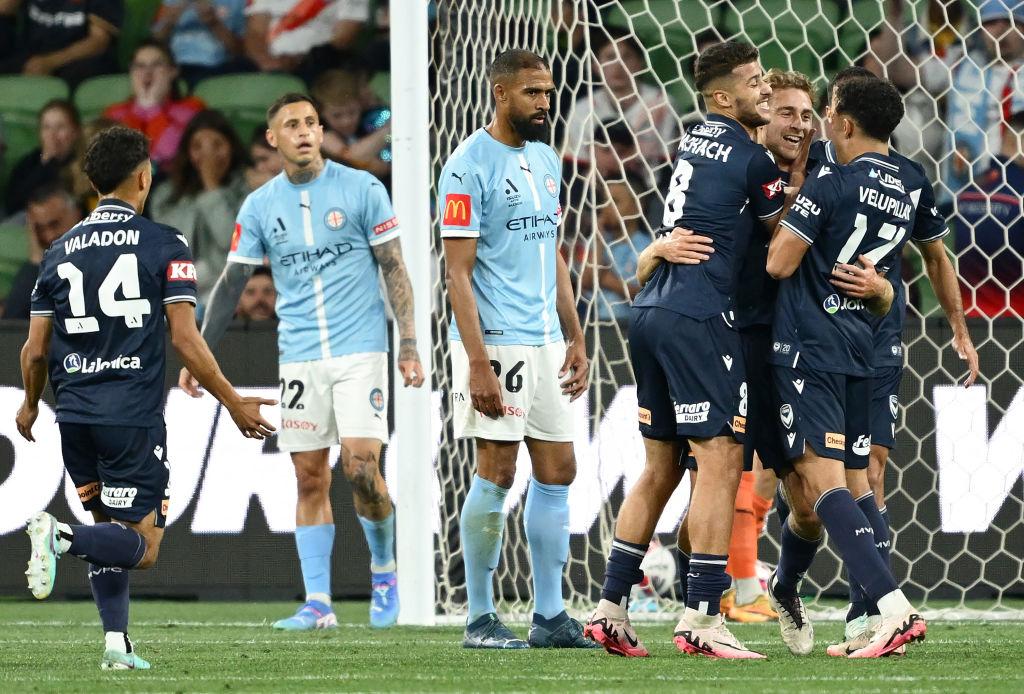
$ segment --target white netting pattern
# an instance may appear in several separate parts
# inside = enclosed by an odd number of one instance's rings
[[[1024,38],[1010,25],[996,53],[972,3],[947,1],[751,0],[702,2],[697,0],[441,0],[432,32],[432,159],[435,175],[459,141],[489,120],[492,110],[485,66],[498,51],[510,47],[529,47],[550,59],[558,89],[553,146],[564,155],[564,250],[575,284],[594,371],[587,408],[578,409],[577,481],[571,494],[573,537],[566,577],[574,603],[581,607],[596,598],[618,506],[643,465],[625,337],[632,260],[661,222],[666,179],[680,128],[698,116],[691,67],[699,47],[718,38],[746,38],[760,48],[763,66],[802,70],[822,88],[835,71],[857,62],[895,81],[904,93],[908,116],[894,137],[897,149],[925,165],[954,231],[946,240],[969,284],[964,299],[987,390],[948,389],[964,371],[948,345],[950,334],[916,251],[907,250],[904,275],[911,288],[904,340],[908,364],[900,395],[904,409],[887,481],[897,578],[924,607],[981,607],[998,614],[1014,607],[1010,597],[1023,593],[1024,507],[1019,476],[1024,468],[1024,403],[1016,400],[1024,369],[1017,349],[1024,338],[1018,314],[1023,248],[1020,193],[999,185],[1005,176],[1024,190],[1024,167],[991,156],[1019,149],[1016,139],[1006,137],[1008,116],[1024,104],[1016,69],[1024,60]],[[453,440],[448,403],[447,307],[440,239],[435,235],[435,361],[444,419],[438,472],[442,490],[437,555],[439,612],[452,614],[465,608],[457,518],[473,472],[473,445]],[[520,513],[529,466],[522,453],[497,577],[502,610],[521,613],[530,606],[529,563]],[[845,584],[835,554],[823,551],[804,586],[807,592],[845,594]],[[687,489],[680,489],[657,529],[671,533],[684,508]],[[762,560],[775,560],[778,524],[772,520],[761,544]]]

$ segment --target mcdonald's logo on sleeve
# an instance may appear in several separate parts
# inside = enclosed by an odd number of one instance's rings
[[[470,225],[471,215],[471,197],[466,194],[457,194],[451,193],[446,195],[444,210],[442,221],[442,225],[447,226],[461,226],[466,227]]]

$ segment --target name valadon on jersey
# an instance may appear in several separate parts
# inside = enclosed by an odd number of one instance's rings
[[[862,255],[870,259],[881,274],[893,266],[917,219],[919,201],[927,181],[911,171],[903,171],[893,157],[872,153],[858,157],[845,166],[834,163],[821,163],[810,175],[789,213],[781,222],[785,229],[811,245],[796,272],[781,284],[774,328],[773,363],[788,365],[802,363],[805,367],[858,376],[871,376],[874,326],[878,321],[866,308],[863,301],[842,295],[830,281],[837,264],[856,264]]]
[[[684,227],[711,238],[715,249],[709,260],[696,265],[662,263],[634,301],[636,307],[658,307],[700,320],[725,312],[733,299],[739,275],[739,265],[747,250],[753,225],[777,215],[781,210],[784,196],[782,176],[770,153],[751,139],[740,123],[723,115],[710,114],[705,122],[691,125],[682,137],[665,202],[665,210],[659,235],[669,234],[674,227]]]

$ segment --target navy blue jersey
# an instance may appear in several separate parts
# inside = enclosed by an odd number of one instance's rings
[[[884,317],[871,316],[874,333],[874,348],[873,365],[877,370],[895,366],[903,366],[904,360],[902,340],[902,332],[906,309],[906,291],[901,278],[901,255],[897,253],[886,275],[894,282],[895,294],[891,311]],[[937,209],[933,188],[927,180],[923,166],[890,148],[890,158],[896,162],[901,170],[901,180],[924,180],[909,240],[919,243],[931,241],[944,237],[949,231],[944,219]],[[812,143],[808,159],[810,167],[822,162],[833,164],[838,162],[833,144],[826,139]]]
[[[52,244],[44,255],[32,297],[32,315],[53,317],[53,329],[49,358],[49,376],[55,393],[57,422],[147,427],[161,424],[165,359],[165,335],[164,304],[183,301],[196,302],[196,272],[185,238],[174,229],[137,215],[130,205],[108,198],[95,211]]]
[[[766,268],[771,232],[764,224],[755,224],[750,237],[748,248],[741,261],[734,303],[735,325],[739,330],[755,326],[764,326],[769,328],[772,324],[779,283],[769,275]],[[789,172],[781,172],[784,184],[788,184]]]
[[[706,121],[692,125],[683,134],[665,203],[663,225],[658,234],[669,234],[675,226],[688,228],[712,239],[715,250],[709,260],[696,265],[662,263],[632,303],[642,307],[660,307],[701,321],[729,309],[735,293],[742,257],[746,252],[753,226],[778,214],[782,209],[784,194],[781,174],[768,150],[751,140],[738,121],[719,114],[710,114]]]
[[[889,272],[914,226],[922,190],[929,185],[922,173],[901,167],[896,159],[869,152],[844,165],[822,162],[809,175],[791,210],[781,222],[785,229],[779,233],[794,233],[810,246],[794,275],[781,282],[774,323],[772,363],[855,376],[872,376],[875,322],[862,301],[842,296],[830,281],[836,263],[856,263],[859,255],[867,255],[881,272]]]

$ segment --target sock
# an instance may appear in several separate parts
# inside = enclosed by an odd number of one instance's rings
[[[736,597],[735,601],[737,605],[749,605],[762,595],[762,590],[760,580],[756,577],[740,578],[735,579],[736,589]]]
[[[615,538],[613,541],[607,564],[601,597],[626,609],[628,602],[628,597],[634,584],[640,583],[644,578],[644,572],[639,568],[649,546],[645,544],[634,543]]]
[[[849,596],[850,604],[846,618],[847,623],[851,622],[860,617],[868,614],[868,602],[866,597],[862,588],[852,576],[848,570],[844,568],[844,572],[849,586]]]
[[[295,538],[307,601],[314,600],[330,605],[331,585],[331,558],[335,534],[335,527],[332,523],[308,526],[297,526],[295,530]]]
[[[496,611],[493,602],[493,573],[497,566],[500,554],[505,518],[503,507],[508,490],[475,474],[460,517],[460,532],[465,570],[470,624],[483,615]]]
[[[733,524],[728,557],[727,573],[735,579],[756,577],[757,545],[756,522],[752,505],[754,494],[754,476],[752,472],[743,472],[737,492]],[[737,604],[747,604],[740,601],[737,596]]]
[[[568,486],[541,483],[531,478],[524,514],[525,532],[529,548],[534,592],[535,612],[548,621],[564,612],[563,593],[563,572],[569,551],[569,527]]]
[[[752,507],[754,514],[756,529],[756,539],[762,535],[768,512],[770,511],[773,503],[773,499],[766,499],[754,493],[752,499]]]
[[[129,578],[130,574],[128,570],[114,567],[103,567],[90,563],[88,575],[94,599],[98,609],[104,631],[108,633],[118,633],[124,636],[127,632],[129,613]],[[126,648],[122,641],[121,649]]]
[[[388,517],[378,521],[370,520],[356,515],[363,529],[371,555],[371,573],[381,573],[394,572],[396,568],[394,549],[395,521],[395,515],[393,511]]]
[[[805,538],[796,533],[787,521],[783,526],[781,537],[781,545],[779,561],[776,571],[776,580],[772,587],[773,592],[777,595],[789,597],[797,595],[800,582],[812,563],[818,549],[822,543],[822,538],[811,539]]]
[[[689,565],[686,607],[707,615],[718,615],[720,611],[721,594],[731,586],[731,579],[725,568],[728,562],[728,555],[705,554],[694,552],[691,556]]]
[[[688,577],[690,566],[691,556],[677,545],[676,549],[677,553],[677,563],[680,586],[680,599],[685,605],[688,588]]]
[[[790,513],[790,508],[780,485],[776,492],[775,501],[776,510],[780,523],[783,528],[786,527],[788,517]]]
[[[126,632],[119,632],[107,631],[104,638],[105,644],[105,649],[117,651],[124,653],[131,653],[133,650],[133,646]]]
[[[889,530],[887,520],[878,507],[873,493],[869,493],[856,500],[872,527],[876,549],[887,567],[891,568],[890,556],[891,546]],[[865,597],[866,614],[873,615],[879,614],[877,603]]]
[[[134,568],[142,559],[146,550],[146,542],[142,535],[134,530],[116,522],[105,522],[89,526],[58,523],[58,534],[60,538],[61,551],[77,556],[101,568],[110,567],[129,569]]]
[[[873,528],[847,488],[841,487],[827,491],[817,500],[815,510],[836,546],[852,578],[860,584],[868,598],[877,601],[881,597],[897,590],[895,579],[874,544]]]

